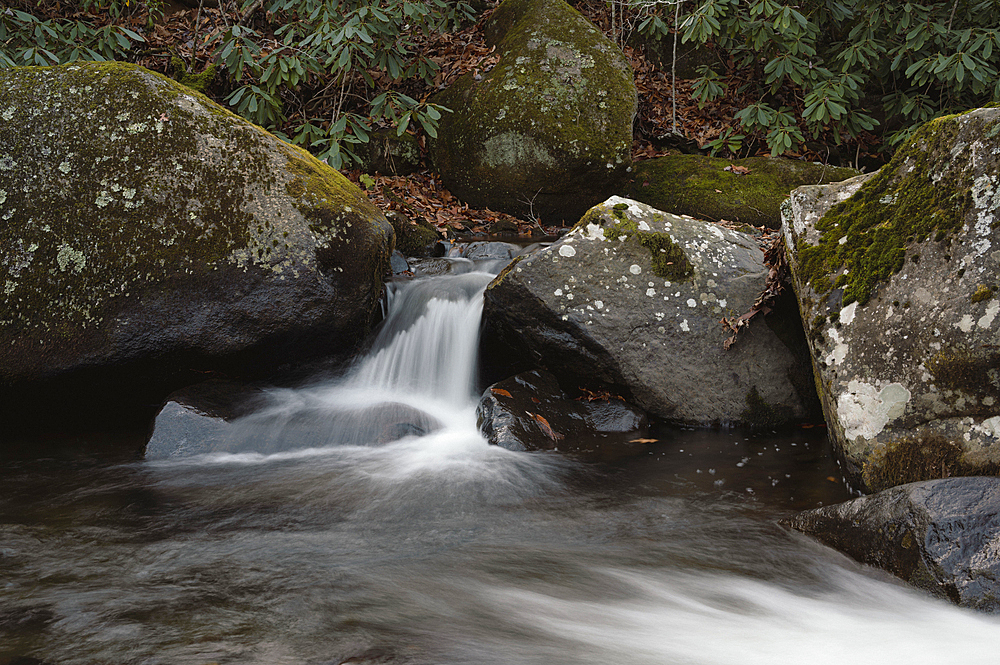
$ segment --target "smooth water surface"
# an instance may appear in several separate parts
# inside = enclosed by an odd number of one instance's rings
[[[476,274],[399,289],[381,336],[366,359],[342,380],[274,392],[256,413],[223,427],[217,438],[201,446],[159,444],[159,453],[140,463],[17,462],[0,470],[0,657],[30,656],[50,664],[211,663],[614,664],[995,663],[1000,621],[928,597],[777,525],[777,520],[804,508],[848,499],[819,428],[754,438],[734,431],[658,431],[652,443],[587,444],[588,454],[516,453],[487,445],[476,430],[472,381],[480,291],[490,277]]]

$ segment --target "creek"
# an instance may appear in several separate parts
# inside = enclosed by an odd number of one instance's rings
[[[476,427],[476,351],[482,290],[493,274],[474,271],[392,286],[387,318],[369,353],[343,377],[270,392],[259,409],[195,443],[155,435],[145,460],[134,463],[33,460],[6,463],[0,478],[0,663],[93,664],[330,664],[349,663],[553,665],[939,663],[995,663],[1000,619],[953,607],[777,525],[798,510],[848,499],[821,427],[753,436],[734,430],[654,430],[655,443],[608,441],[574,442],[581,453],[517,453],[486,444]]]

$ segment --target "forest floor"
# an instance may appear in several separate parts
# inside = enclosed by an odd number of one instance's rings
[[[702,147],[733,125],[733,116],[744,105],[737,81],[727,89],[733,92],[701,106],[692,98],[692,81],[678,79],[673,86],[670,68],[664,70],[647,58],[642,49],[626,44],[623,50],[632,67],[639,98],[632,150],[633,162],[677,152],[677,145],[683,145],[685,152]],[[348,167],[341,172],[364,189],[371,200],[386,212],[397,210],[414,222],[426,221],[445,238],[486,236],[495,228],[517,229],[517,236],[557,235],[561,229],[538,219],[519,219],[500,212],[472,208],[457,199],[442,185],[441,178],[431,169],[426,153],[426,137],[411,125],[424,154],[423,169],[407,176],[367,173]],[[175,0],[164,0],[164,14],[150,30],[146,27],[144,14],[133,17],[131,28],[144,34],[147,45],[137,62],[148,68],[171,76],[171,57],[181,56],[192,73],[202,71],[216,59],[214,48],[194,46],[204,44],[207,36],[221,32],[242,17],[234,9],[238,3],[223,3],[218,7],[189,8]],[[487,71],[499,58],[485,42],[484,26],[497,2],[487,0],[488,8],[478,16],[478,22],[459,31],[422,39],[418,44],[419,53],[431,59],[440,68],[430,86],[417,79],[384,83],[422,102],[466,73]],[[583,0],[574,6],[608,35],[611,18],[608,4],[599,0]],[[785,157],[824,161],[823,155],[805,150]],[[222,105],[228,91],[224,84],[208,91]],[[287,112],[292,122],[296,121],[294,110]],[[44,12],[44,0],[38,8]],[[376,78],[385,76],[373,71]]]

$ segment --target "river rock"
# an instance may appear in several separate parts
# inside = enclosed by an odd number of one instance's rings
[[[645,413],[616,396],[577,400],[570,397],[562,390],[554,376],[550,372],[534,370],[508,378],[487,388],[477,407],[478,427],[490,444],[516,451],[574,448],[580,441],[592,439],[595,434],[615,434],[635,432],[647,426],[648,420]]]
[[[696,155],[679,154],[637,162],[626,195],[666,212],[714,221],[724,220],[777,229],[781,226],[780,206],[792,190],[800,186],[836,182],[856,176],[859,172],[853,169],[791,159],[760,157],[732,160]]]
[[[637,106],[637,94],[630,67],[620,50],[593,25],[562,0],[505,0],[492,15],[486,32],[489,40],[501,58],[491,70],[468,73],[433,99],[454,111],[442,117],[437,140],[430,142],[431,158],[449,189],[470,205],[539,218],[548,223],[577,221],[584,211],[615,191],[631,164],[632,125]]]
[[[119,63],[80,63],[58,67],[0,70],[0,244],[4,249],[0,267],[5,302],[0,314],[0,400],[11,417],[0,438],[66,426],[71,429],[149,425],[165,394],[214,372],[261,377],[280,365],[318,354],[348,355],[364,337],[381,292],[394,237],[390,225],[357,187],[301,149],[292,147],[179,84],[140,67]]]
[[[1000,468],[1000,305],[998,271],[1000,245],[1000,109],[982,109],[929,122],[878,173],[827,186],[798,188],[783,209],[785,239],[802,318],[806,322],[818,387],[835,449],[852,484],[865,491],[875,491],[903,483],[954,475],[994,475]]]
[[[965,477],[918,482],[899,486],[847,502],[806,511],[787,521],[785,525],[810,535],[861,562],[884,569],[913,585],[967,607],[993,612],[1000,610],[1000,479],[993,477]]]
[[[817,415],[805,343],[792,301],[787,316],[759,317],[727,352],[723,346],[728,334],[719,321],[724,317],[735,318],[750,310],[764,286],[768,271],[755,238],[708,222],[663,213],[639,202],[613,197],[591,209],[569,233],[549,247],[516,259],[485,291],[484,326],[487,339],[512,349],[512,362],[526,361],[549,370],[565,385],[604,384],[651,413],[674,423],[699,426],[750,424],[772,425]]]

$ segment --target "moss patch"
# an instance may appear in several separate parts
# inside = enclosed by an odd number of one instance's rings
[[[849,199],[832,207],[816,224],[820,242],[814,246],[800,238],[798,252],[801,278],[819,293],[827,293],[833,288],[834,280],[844,288],[843,304],[867,303],[877,285],[902,268],[909,245],[931,239],[943,241],[949,233],[960,228],[971,203],[971,179],[967,174],[950,172],[946,166],[952,162],[959,125],[945,117],[923,125],[909,144],[898,151],[890,163],[868,181]]]
[[[626,196],[670,213],[714,221],[723,219],[772,228],[780,228],[780,206],[791,190],[803,185],[813,185],[839,181],[858,175],[856,170],[790,160],[758,157],[741,160],[726,160],[696,155],[672,155],[636,163]],[[730,164],[749,168],[749,174],[741,175],[725,170]]]
[[[603,230],[604,237],[608,240],[632,240],[649,251],[654,274],[664,279],[680,282],[690,279],[695,269],[681,248],[676,245],[667,233],[639,230],[636,222],[628,218],[624,213],[628,206],[624,204],[617,204],[612,212],[615,221]]]
[[[864,464],[862,472],[863,481],[870,491],[875,492],[901,484],[957,475],[962,475],[962,447],[939,434],[926,434],[905,437],[889,442],[875,450]]]

